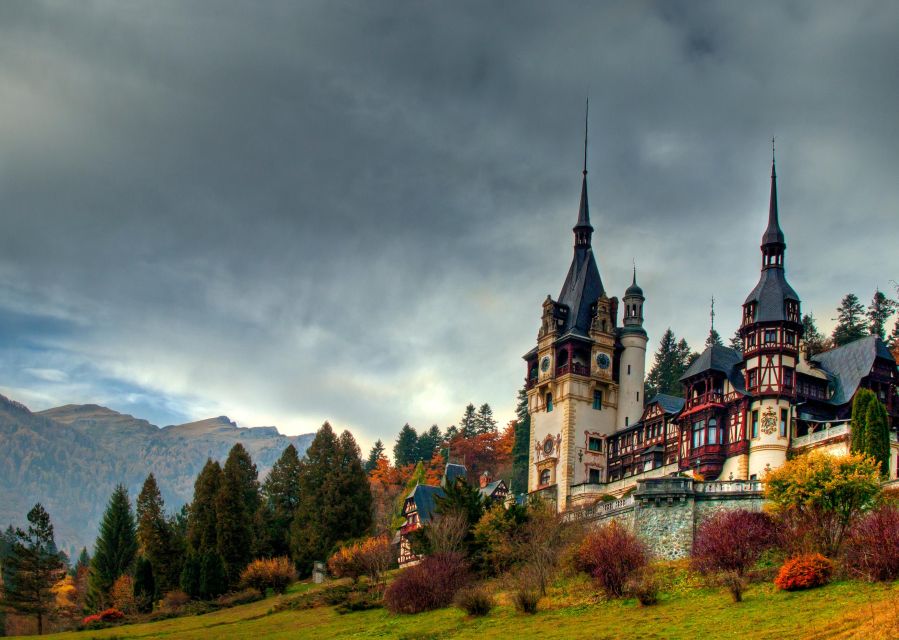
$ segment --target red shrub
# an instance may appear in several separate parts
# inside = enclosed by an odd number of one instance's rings
[[[392,613],[415,613],[445,607],[451,604],[456,593],[470,581],[469,567],[461,553],[445,553],[426,557],[422,562],[401,572],[385,591],[384,604]]]
[[[124,618],[125,614],[119,610],[114,608],[109,608],[99,613],[87,616],[82,621],[82,625],[88,625],[92,623],[103,622],[112,622],[120,620]]]
[[[846,543],[844,559],[846,567],[855,573],[869,580],[876,581],[891,581],[899,578],[899,507],[894,504],[885,504],[861,518],[851,529]]]
[[[625,583],[630,576],[647,565],[649,558],[648,548],[634,534],[619,524],[612,522],[591,532],[585,537],[576,554],[574,563],[576,568],[591,575],[597,582],[608,597],[621,597],[625,590]]]
[[[821,554],[814,553],[794,557],[785,562],[774,581],[779,589],[788,591],[806,589],[825,585],[829,582],[833,569],[833,563]]]
[[[695,569],[702,573],[731,572],[742,575],[758,561],[762,553],[776,544],[776,527],[771,517],[761,512],[753,512],[741,509],[718,512],[701,524],[695,535],[692,552],[692,563]]]

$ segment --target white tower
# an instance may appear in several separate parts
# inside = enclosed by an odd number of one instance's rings
[[[632,285],[627,289],[622,300],[624,309],[623,324],[620,334],[620,342],[623,349],[620,359],[619,378],[619,406],[617,427],[621,429],[631,425],[640,420],[645,402],[644,385],[645,361],[648,337],[643,327],[643,305],[645,300],[642,289],[636,283],[635,267]]]

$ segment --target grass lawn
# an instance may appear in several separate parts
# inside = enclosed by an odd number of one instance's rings
[[[633,600],[602,602],[585,580],[573,579],[561,581],[541,603],[541,611],[533,617],[517,613],[504,593],[499,595],[499,606],[486,618],[470,619],[454,608],[416,615],[395,616],[382,609],[339,615],[330,607],[271,613],[275,598],[212,613],[92,631],[51,635],[43,638],[112,638],[171,639],[228,638],[255,640],[274,638],[332,639],[337,638],[377,638],[418,639],[441,638],[501,639],[530,637],[603,639],[624,638],[658,639],[735,638],[745,639],[826,638],[852,639],[899,638],[899,586],[840,581],[820,589],[791,593],[778,592],[771,584],[754,584],[746,593],[744,602],[736,605],[724,591],[702,588],[681,589],[663,595],[658,605],[642,608]],[[284,598],[289,599],[314,587],[304,584],[294,586]]]

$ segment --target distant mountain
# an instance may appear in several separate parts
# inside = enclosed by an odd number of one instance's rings
[[[304,454],[314,435],[284,436],[274,427],[241,428],[225,416],[190,423],[159,428],[144,420],[97,405],[68,405],[34,413],[21,404],[0,395],[0,526],[5,528],[8,523],[24,524],[25,515],[35,502],[42,502],[52,517],[59,547],[68,550],[92,547],[106,502],[116,483],[125,483],[134,502],[147,473],[155,474],[168,509],[175,510],[192,498],[194,480],[208,458],[223,461],[234,444],[240,441],[251,455],[262,479],[287,446],[293,442],[300,455]]]

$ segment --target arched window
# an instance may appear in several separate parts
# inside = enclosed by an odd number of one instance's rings
[[[550,484],[551,473],[549,469],[545,469],[540,472],[539,482],[540,486],[544,486]]]

